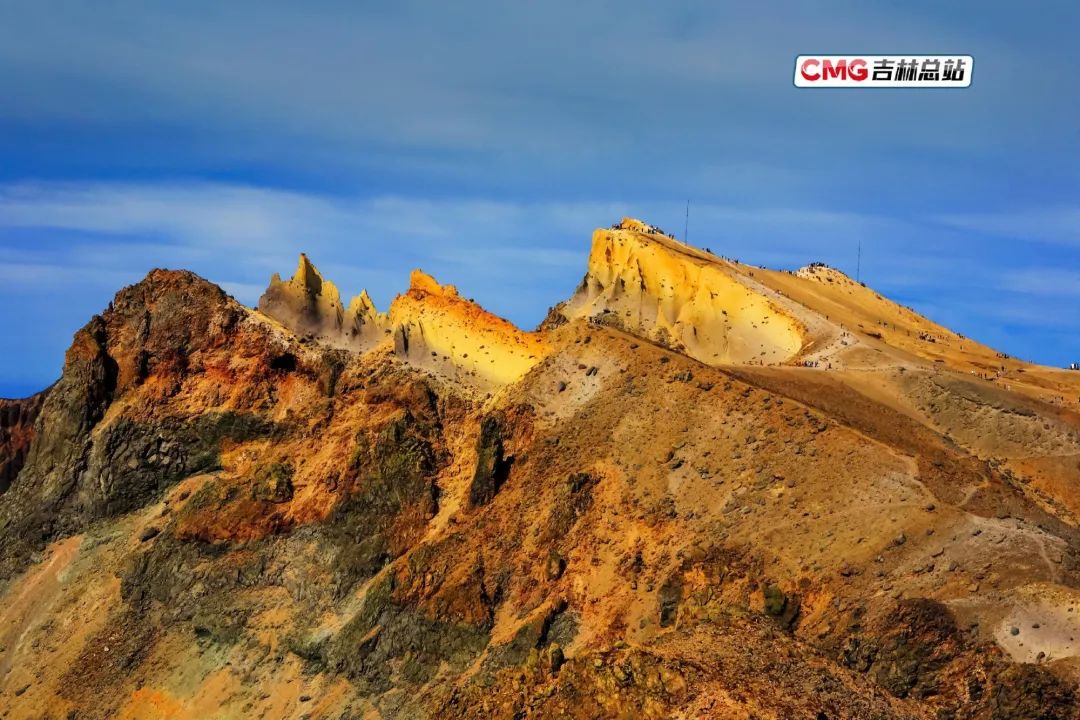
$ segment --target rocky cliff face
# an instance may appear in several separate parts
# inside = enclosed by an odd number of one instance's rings
[[[547,343],[540,334],[525,332],[460,296],[454,286],[440,284],[432,277],[417,269],[412,273],[408,290],[394,299],[387,313],[379,313],[365,291],[351,301],[349,309],[343,311],[336,287],[323,278],[303,254],[293,280],[282,282],[276,274],[260,301],[259,310],[300,336],[312,336],[332,346],[363,352],[382,347],[406,359],[410,364],[469,387],[487,391],[518,379],[547,353]]]
[[[1080,419],[1068,408],[900,354],[877,342],[831,346],[829,357],[885,358],[874,369],[845,372],[745,363],[715,366],[648,338],[657,326],[592,322],[571,312],[542,333],[523,333],[419,272],[386,314],[392,334],[361,353],[304,336],[186,272],[154,271],[76,333],[61,379],[43,400],[23,470],[0,502],[0,701],[9,718],[199,718],[211,715],[324,718],[713,717],[1001,720],[1079,718],[1076,688],[1080,651],[1080,536],[1063,488],[1076,481]],[[712,301],[708,294],[659,291],[668,277],[719,289],[711,270],[648,267],[672,250],[665,244],[652,255],[631,247],[609,277],[596,262],[597,303],[618,303],[627,261],[652,290],[635,296],[688,319]],[[326,283],[305,268],[303,307],[336,308]],[[764,294],[748,276],[733,279],[789,313],[782,297]],[[1037,478],[1020,472],[1033,458],[1042,460]],[[1005,442],[1022,430],[1025,453]]]
[[[663,235],[628,217],[616,228],[595,230],[587,272],[579,289],[569,301],[555,309],[549,322],[556,323],[586,317],[618,327],[685,353],[708,364],[752,363],[779,364],[794,358],[804,343],[802,325],[782,308],[744,282],[725,262]]]
[[[24,399],[12,400],[0,399],[0,495],[12,485],[23,466],[25,459],[35,435],[34,425],[48,392],[47,390]]]
[[[301,354],[288,349],[297,342],[252,319],[250,312],[228,298],[220,289],[188,272],[154,271],[143,282],[121,291],[107,311],[93,318],[76,336],[67,354],[63,376],[45,397],[36,426],[36,441],[30,446],[19,482],[5,494],[0,523],[10,541],[0,565],[0,578],[19,569],[31,553],[53,538],[80,531],[93,522],[139,508],[177,480],[217,466],[223,440],[272,435],[273,421],[260,411],[266,398],[259,392],[276,381],[284,369],[297,369]]]
[[[394,330],[395,352],[417,366],[450,375],[457,380],[487,389],[505,385],[520,378],[549,352],[549,343],[538,334],[521,331],[508,322],[461,298],[454,286],[442,286],[429,276],[416,270],[412,275],[409,292],[397,297],[391,305],[389,316]]]

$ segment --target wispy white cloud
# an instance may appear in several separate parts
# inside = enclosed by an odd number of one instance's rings
[[[46,288],[55,289],[72,286],[76,284],[93,284],[98,286],[116,289],[132,282],[132,276],[121,272],[102,273],[98,272],[87,272],[86,268],[69,264],[12,262],[0,261],[0,283],[5,287],[5,294],[15,291],[22,292],[33,289],[38,290]]]
[[[81,268],[131,267],[147,263],[210,268],[215,280],[250,287],[252,274],[289,270],[298,251],[307,252],[314,260],[364,273],[394,269],[404,276],[409,264],[433,262],[445,271],[491,285],[524,269],[542,280],[555,273],[583,273],[591,228],[606,225],[626,214],[665,220],[668,231],[682,234],[685,208],[681,203],[529,202],[469,198],[421,199],[397,196],[341,197],[220,183],[149,184],[112,183],[0,185],[0,232],[57,231],[67,239],[50,257],[55,264]],[[754,260],[763,257],[762,238],[769,238],[771,258],[800,265],[823,254],[831,259],[839,245],[851,251],[859,238],[903,232],[906,225],[890,219],[853,213],[784,208],[749,209],[699,203],[693,207],[691,228],[696,242],[729,254],[748,253]]]
[[[312,196],[243,186],[206,183],[141,185],[118,183],[15,184],[0,189],[0,225],[11,228],[30,227],[98,233],[109,235],[136,235],[152,238],[167,230],[164,236],[169,242],[196,246],[208,245],[252,248],[255,244],[276,247],[296,240],[290,235],[300,223],[316,218],[334,222],[337,210],[330,204]]]
[[[526,203],[463,198],[436,200],[386,196],[370,198],[329,196],[219,183],[148,184],[113,183],[0,185],[0,274],[59,288],[70,284],[72,274],[101,279],[103,272],[119,271],[123,277],[158,266],[193,268],[229,288],[245,302],[255,302],[255,289],[274,272],[290,272],[298,252],[306,252],[330,274],[335,270],[348,274],[335,280],[351,292],[366,286],[385,300],[405,286],[408,270],[416,264],[451,275],[452,281],[478,280],[479,289],[500,287],[500,282],[526,266],[535,283],[572,269],[574,274],[583,272],[588,228],[611,220],[606,204]],[[47,246],[37,242],[17,243],[19,235],[30,232],[59,239]]]
[[[243,296],[272,272],[289,272],[299,251],[350,275],[336,280],[346,286],[373,278],[378,286],[404,274],[411,265],[432,263],[455,280],[480,279],[481,286],[498,287],[501,279],[524,269],[542,281],[583,272],[589,231],[628,214],[649,218],[681,236],[685,220],[683,203],[529,202],[476,198],[342,197],[236,184],[191,182],[175,184],[94,183],[47,183],[0,185],[0,241],[24,231],[56,232],[65,239],[51,250],[34,250],[38,243],[0,242],[0,262],[6,267],[43,265],[98,270],[144,268],[158,265],[207,269],[212,278],[240,289]],[[1002,286],[1007,279],[989,263],[979,263],[984,247],[960,244],[955,221],[936,226],[874,214],[789,207],[740,207],[698,202],[691,207],[690,232],[694,243],[743,260],[791,268],[819,259],[852,271],[858,244],[864,245],[864,268],[870,277],[895,287],[926,287],[947,282]],[[1010,288],[1022,292],[1017,275]]]
[[[1080,207],[1062,207],[1038,208],[1008,212],[996,212],[943,215],[936,218],[941,223],[966,230],[1023,241],[1034,241],[1053,244],[1064,244],[1080,246]]]
[[[1003,289],[1017,293],[1044,298],[1057,298],[1072,303],[1076,302],[1075,298],[1080,297],[1080,270],[1068,268],[1038,267],[1006,272],[1001,283]],[[1072,320],[1080,324],[1080,311],[1072,313]],[[1054,318],[1059,318],[1058,313],[1053,313]]]

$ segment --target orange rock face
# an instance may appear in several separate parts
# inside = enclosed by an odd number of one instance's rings
[[[522,331],[503,319],[460,297],[453,286],[441,286],[431,277],[418,270],[412,273],[410,289],[392,302],[389,314],[394,330],[396,353],[418,366],[448,375],[463,382],[485,388],[498,387],[519,379],[548,353],[549,345],[542,335]]]

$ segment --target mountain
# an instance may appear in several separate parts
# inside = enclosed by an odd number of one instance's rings
[[[968,719],[1077,718],[1080,671],[1080,373],[1030,365],[953,333],[836,271],[816,264],[791,273],[757,268],[684,245],[644,222],[629,219],[595,232],[583,283],[534,331],[521,330],[420,271],[383,313],[363,294],[344,307],[339,292],[304,255],[290,281],[275,276],[255,311],[190,272],[154,270],[76,333],[60,380],[41,396],[1,405],[0,467],[11,481],[0,497],[0,701],[4,718],[430,717],[943,718]]]

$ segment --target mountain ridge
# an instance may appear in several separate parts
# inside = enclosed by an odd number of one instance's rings
[[[628,220],[596,233],[583,287],[534,333],[519,329],[418,270],[384,314],[364,299],[349,302],[376,332],[357,343],[338,292],[303,255],[291,280],[274,277],[258,311],[189,272],[154,270],[76,333],[61,380],[42,397],[22,469],[0,501],[0,696],[9,717],[203,717],[212,712],[271,717],[719,717],[1076,719],[1080,655],[1080,412],[1063,393],[1075,376],[1010,360],[932,326],[848,279],[815,268],[813,278],[750,267],[683,246],[646,223]],[[796,327],[798,344],[777,344],[774,326]],[[714,309],[745,314],[715,325]]]

